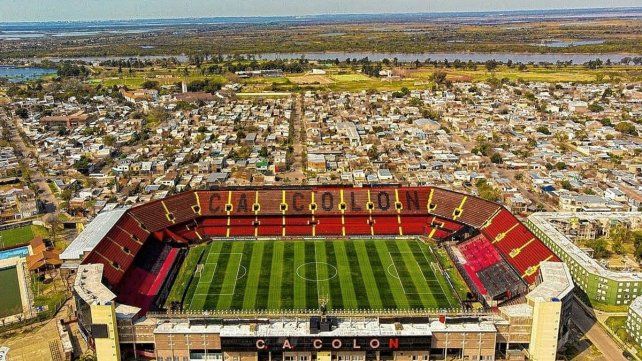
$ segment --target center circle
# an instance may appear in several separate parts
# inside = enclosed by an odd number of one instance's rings
[[[299,265],[296,270],[296,273],[298,277],[307,281],[316,282],[325,281],[330,280],[336,277],[338,273],[337,269],[335,266],[325,262],[309,262]],[[316,269],[317,265],[324,265],[328,266],[328,277],[324,278],[318,278],[318,271],[317,274],[317,278],[309,278],[301,275],[300,271],[304,267],[308,266],[311,265]]]

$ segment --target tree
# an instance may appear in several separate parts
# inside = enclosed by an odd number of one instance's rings
[[[489,72],[493,72],[497,68],[499,64],[496,60],[492,59],[485,62],[485,66],[486,68]]]
[[[541,125],[536,128],[537,133],[538,132],[546,135],[550,135],[551,133],[548,127],[544,125]]]
[[[447,73],[441,70],[436,70],[438,71],[433,72],[432,76],[432,80],[437,84],[441,85],[445,83],[446,81]]]
[[[622,121],[615,125],[614,128],[615,130],[624,134],[635,136],[638,134],[634,125],[627,121]]]
[[[107,135],[103,137],[103,141],[104,145],[110,147],[114,145],[116,141],[116,137],[112,135]]]
[[[501,192],[497,189],[488,184],[485,179],[480,179],[475,183],[479,196],[483,199],[495,202],[500,200],[501,196]]]
[[[15,114],[22,119],[27,119],[29,115],[29,113],[27,109],[22,107],[15,109]]]
[[[610,252],[607,247],[607,242],[606,240],[602,238],[598,238],[598,239],[588,241],[586,244],[589,247],[594,250],[594,258],[606,258],[610,256]]]
[[[491,157],[491,162],[495,164],[499,164],[503,163],[503,160],[500,154],[498,153],[493,153]]]
[[[89,70],[85,67],[81,65],[77,65],[67,61],[60,64],[57,69],[57,75],[62,78],[67,77],[84,77],[89,75]]]
[[[76,161],[73,166],[77,171],[82,172],[87,172],[91,163],[91,161],[86,155],[82,155],[79,160]]]
[[[141,87],[144,89],[154,89],[158,90],[160,87],[159,82],[157,81],[147,80],[141,84]]]
[[[595,113],[602,112],[604,109],[601,105],[596,102],[594,102],[588,105],[588,110]]]

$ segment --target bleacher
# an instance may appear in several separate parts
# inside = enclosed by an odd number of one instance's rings
[[[247,216],[238,216],[234,217],[230,217],[229,224],[229,237],[253,237],[255,234],[255,217]]]
[[[400,235],[398,217],[395,215],[379,215],[373,216],[374,224],[373,222],[374,235]]]
[[[462,222],[479,229],[490,217],[497,212],[500,207],[498,204],[475,197],[471,197],[469,196],[462,208],[463,210],[459,219]]]
[[[466,263],[470,268],[475,273],[484,269],[498,262],[502,259],[500,255],[487,238],[482,234],[480,234],[462,243],[457,246],[460,251],[466,260]]]
[[[292,215],[285,218],[286,226],[285,228],[286,232],[286,236],[312,236],[313,232],[313,227],[311,223],[311,217],[307,216],[302,216]]]
[[[258,227],[257,236],[261,237],[274,236],[282,236],[283,232],[283,216],[261,216],[257,217]]]
[[[421,216],[415,215],[402,215],[402,221],[404,234],[417,235],[425,234],[429,234],[429,226],[431,217],[426,215]]]
[[[315,228],[316,236],[343,236],[343,229],[342,219],[340,215],[333,215],[335,216],[328,215],[323,216],[316,216],[316,226]]]
[[[365,215],[350,215],[344,217],[345,221],[345,230],[346,236],[355,236],[364,235],[368,236],[371,235],[371,221],[369,216]]]
[[[134,259],[149,238],[149,233],[143,229],[135,219],[127,211],[115,224],[107,233],[90,254],[85,259],[82,263],[102,263],[104,266],[104,275],[108,283],[113,286],[118,284],[121,280],[125,273],[130,267]]]
[[[211,218],[204,218],[198,222],[198,226],[194,230],[203,236],[218,237],[225,237],[227,233],[227,218],[220,218],[215,217]]]
[[[140,223],[127,211],[120,219],[117,224],[117,226],[126,232],[132,235],[132,237],[136,238],[141,241],[143,241],[149,236],[149,231],[142,228]]]
[[[176,223],[169,218],[168,217],[169,215],[161,201],[155,201],[132,208],[129,213],[149,232],[154,232],[168,227]]]
[[[432,199],[433,208],[430,212],[444,218],[449,219],[453,219],[455,212],[460,206],[465,197],[463,194],[458,193],[447,190],[437,188],[433,188],[434,191]]]
[[[179,253],[179,249],[171,247],[169,244],[156,241],[151,241],[144,248],[136,259],[136,262],[126,274],[127,282],[120,283],[117,289],[118,299],[119,302],[142,308],[141,314],[147,312],[158,294]]]
[[[559,260],[537,238],[508,211],[497,204],[472,196],[433,187],[294,187],[285,189],[267,188],[233,188],[211,191],[193,191],[182,193],[135,207],[126,212],[85,259],[84,263],[104,263],[104,278],[115,288],[129,271],[134,260],[150,239],[164,240],[171,238],[178,242],[199,242],[210,238],[243,237],[316,236],[323,237],[423,235],[436,239],[446,239],[468,226],[480,229],[486,241],[470,241],[470,247],[463,250],[468,259],[479,259],[468,264],[472,278],[482,283],[477,273],[498,263],[492,249],[517,272],[522,279],[531,284],[537,279],[539,263],[545,260]]]
[[[507,209],[501,208],[485,225],[481,230],[503,256],[505,260],[515,267],[525,281],[530,284],[534,283],[537,279],[540,262],[548,260],[553,261],[560,261],[557,257],[514,216]]]
[[[162,202],[173,219],[173,223],[181,223],[192,220],[200,214],[200,207],[195,196],[195,192],[185,192],[166,198]]]
[[[502,260],[478,272],[477,275],[491,300],[502,301],[508,300],[516,296],[525,294],[527,292],[528,288],[525,283],[511,268],[505,261]]]

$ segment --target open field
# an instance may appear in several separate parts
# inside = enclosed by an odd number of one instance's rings
[[[568,11],[551,18],[514,16],[510,13],[499,23],[481,14],[475,19],[468,19],[463,25],[457,17],[437,19],[420,14],[412,15],[390,15],[374,18],[368,15],[360,19],[350,18],[325,23],[306,19],[282,21],[274,19],[252,24],[241,24],[231,27],[225,24],[205,25],[188,24],[161,29],[140,35],[114,33],[109,36],[75,36],[72,42],[66,37],[54,37],[16,42],[7,41],[0,45],[0,54],[8,58],[25,58],[43,56],[63,57],[74,56],[134,56],[157,55],[166,57],[181,54],[251,54],[317,52],[435,53],[446,52],[587,53],[641,53],[640,31],[642,20],[626,9],[610,10],[610,15],[601,9],[589,17],[568,16]],[[569,43],[561,46],[547,46],[548,42]],[[597,40],[587,44],[581,40]]]
[[[13,247],[13,246],[27,243],[34,238],[35,234],[32,226],[27,226],[18,228],[5,230],[0,232],[0,248],[4,248]]]
[[[190,249],[166,303],[181,301],[185,310],[318,309],[320,301],[326,303],[328,309],[426,309],[459,307],[453,291],[440,271],[437,260],[430,246],[418,240],[338,240],[334,241],[317,240],[313,241],[216,241]]]
[[[160,86],[180,83],[184,80],[189,83],[194,81],[208,79],[217,82],[226,83],[227,79],[221,76],[215,75],[202,75],[192,74],[186,75],[180,74],[178,70],[175,70],[174,73],[161,73],[155,70],[139,70],[135,73],[131,75],[127,74],[113,74],[111,73],[95,75],[89,82],[94,85],[100,84],[104,87],[118,86],[123,85],[132,89],[141,88],[143,83],[150,81],[158,82]]]
[[[3,294],[0,298],[0,318],[21,313],[23,309],[21,300],[18,276],[16,266],[0,270],[0,285],[2,285]]]
[[[491,72],[482,65],[478,65],[476,69],[447,67],[437,67],[433,65],[423,65],[418,68],[411,67],[393,68],[403,74],[403,78],[391,80],[368,76],[360,72],[360,67],[332,66],[324,68],[328,73],[327,75],[317,75],[297,73],[288,74],[283,77],[268,78],[256,77],[240,80],[234,74],[218,75],[201,75],[196,67],[189,69],[188,75],[181,74],[179,69],[170,69],[162,72],[154,68],[139,69],[133,74],[113,74],[112,70],[95,74],[88,80],[89,84],[110,87],[117,85],[124,85],[131,89],[139,88],[147,81],[157,82],[160,86],[177,84],[184,80],[190,82],[207,79],[222,84],[237,82],[243,84],[242,93],[282,92],[304,92],[309,90],[343,92],[357,92],[365,90],[380,91],[397,91],[404,87],[410,89],[425,89],[434,85],[432,79],[434,72],[441,71],[446,72],[446,79],[453,82],[484,82],[494,79],[504,79],[514,82],[520,81],[531,82],[581,82],[585,83],[604,82],[642,82],[642,66],[614,66],[591,69],[581,65],[556,66],[558,65],[541,66],[527,65],[526,70],[519,70],[517,66],[509,67],[505,65],[499,66]]]
[[[315,84],[319,84],[323,85],[328,84],[332,84],[333,80],[328,77],[324,75],[316,75],[306,74],[308,75],[297,76],[293,76],[288,78],[291,82],[297,84],[302,85]]]

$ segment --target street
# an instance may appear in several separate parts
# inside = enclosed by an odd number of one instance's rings
[[[602,353],[606,357],[610,360],[615,361],[624,361],[628,360],[623,356],[623,351],[619,345],[614,341],[600,325],[585,312],[584,308],[575,301],[572,313],[572,321]]]
[[[28,160],[37,160],[36,151],[29,145],[24,142],[18,130],[17,124],[17,120],[12,118],[3,111],[0,116],[3,126],[10,130],[11,134],[11,140],[14,148],[17,154],[21,159],[22,166],[27,169],[29,169],[31,180],[37,187],[37,197],[43,202],[45,211],[47,213],[54,213],[58,207],[58,201],[47,183],[46,178],[39,167],[31,167]]]

